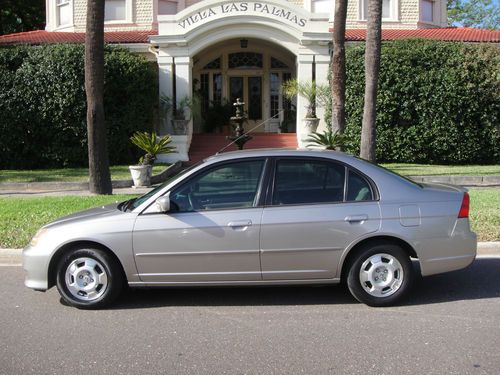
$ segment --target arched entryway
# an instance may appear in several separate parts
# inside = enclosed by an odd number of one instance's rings
[[[258,127],[259,132],[277,132],[280,124],[291,119],[285,117],[292,113],[293,103],[284,101],[280,89],[282,82],[295,76],[299,81],[310,81],[315,77],[317,83],[326,83],[330,58],[329,49],[330,38],[328,18],[312,14],[288,1],[278,0],[231,2],[224,0],[206,0],[195,4],[172,16],[158,16],[158,35],[151,37],[152,48],[156,51],[159,70],[160,95],[194,98],[194,90],[202,96],[201,110],[206,112],[214,103],[231,102],[240,96],[245,102],[249,120],[247,130],[276,115],[276,117]],[[187,134],[174,135],[173,139],[179,153],[174,156],[181,160],[187,160],[193,133],[208,131],[206,120],[195,117],[189,124]],[[296,129],[298,143],[303,146],[307,131],[300,120],[305,116],[306,99],[300,96],[296,100],[296,121],[287,126],[289,132]],[[162,123],[161,132],[171,132],[171,119],[167,118]],[[316,112],[322,118],[322,110]],[[320,128],[325,125],[320,122]]]
[[[220,127],[228,124],[228,115],[234,113],[232,105],[238,97],[245,102],[245,109],[248,119],[244,129],[259,132],[295,131],[295,104],[283,97],[281,89],[282,83],[296,76],[296,58],[291,52],[274,43],[253,38],[236,38],[217,43],[208,47],[193,57],[193,71],[192,75],[195,93],[199,100],[198,116],[194,117],[193,128],[194,133],[224,131]]]

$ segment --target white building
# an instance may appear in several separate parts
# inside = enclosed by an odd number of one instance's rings
[[[245,128],[265,132],[276,132],[285,112],[291,110],[292,104],[284,99],[281,93],[281,83],[290,78],[296,78],[300,81],[316,80],[319,84],[327,82],[332,34],[334,0],[248,0],[106,0],[105,30],[107,42],[126,44],[132,51],[145,54],[158,64],[160,94],[179,100],[184,97],[191,97],[194,89],[201,95],[202,109],[206,110],[214,102],[233,101],[237,98],[243,99],[249,120]],[[409,37],[422,37],[430,39],[498,42],[500,32],[447,27],[446,0],[383,0],[383,39],[388,40]],[[86,15],[86,0],[46,0],[47,24],[45,31],[14,34],[0,37],[0,44],[23,43],[33,44],[83,41]],[[367,0],[352,0],[348,2],[347,41],[364,40],[366,25]],[[203,120],[190,121],[188,134],[177,136],[174,140],[181,152],[180,159],[187,159],[187,153],[193,133],[203,132]],[[299,96],[296,103],[296,131],[299,144],[304,135],[304,130],[300,119],[304,117],[305,99]],[[161,133],[172,132],[171,121],[167,120],[161,125]],[[323,121],[324,110],[318,107],[318,116]],[[326,125],[322,122],[319,129]]]

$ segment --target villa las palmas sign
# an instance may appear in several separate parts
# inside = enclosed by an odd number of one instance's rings
[[[226,14],[231,15],[237,13],[259,14],[259,13],[283,19],[295,24],[300,27],[305,27],[307,20],[289,10],[273,5],[267,4],[260,2],[233,2],[219,5],[199,11],[181,20],[178,25],[184,29],[208,19],[212,17]]]

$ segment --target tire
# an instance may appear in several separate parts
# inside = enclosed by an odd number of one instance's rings
[[[408,293],[414,281],[415,273],[409,256],[401,247],[395,244],[387,242],[370,244],[362,249],[353,259],[349,267],[347,277],[347,284],[350,292],[358,301],[374,307],[391,306],[402,300]]]
[[[68,305],[82,309],[95,309],[102,308],[112,303],[119,295],[123,287],[124,279],[122,270],[115,260],[107,253],[98,249],[76,249],[63,255],[57,266],[57,275],[56,280],[57,288],[64,302]]]

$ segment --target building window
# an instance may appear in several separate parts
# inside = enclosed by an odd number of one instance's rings
[[[314,13],[332,13],[333,15],[334,9],[334,1],[332,0],[311,0],[311,11]]]
[[[238,53],[233,53],[228,55],[228,63],[229,69],[254,69],[263,67],[263,58],[262,54],[258,53],[250,52],[240,52]]]
[[[277,116],[279,112],[280,85],[280,80],[279,73],[271,73],[270,76],[270,108],[271,112],[270,113],[271,117]]]
[[[201,107],[201,113],[205,114],[207,111],[209,107],[209,73],[202,73],[204,74],[200,74],[200,85]]]
[[[163,15],[176,14],[177,12],[177,1],[162,0],[158,0],[158,14]]]
[[[220,57],[213,60],[209,63],[205,65],[203,69],[209,70],[218,69],[216,70],[221,69],[221,59]]]
[[[126,14],[126,0],[105,0],[105,21],[124,21],[127,19]]]
[[[218,73],[214,73],[213,76],[213,103],[216,104],[222,104],[222,74]]]
[[[397,0],[382,0],[382,20],[389,21],[393,21],[397,20]],[[368,14],[368,0],[360,0],[361,4],[360,9],[360,20],[367,20]]]
[[[72,18],[70,0],[56,0],[57,22],[57,26],[63,26],[72,24]]]
[[[271,57],[271,68],[274,69],[288,69],[288,67],[286,64],[279,60],[273,57]]]
[[[424,22],[433,22],[434,20],[434,13],[433,15],[434,2],[431,0],[422,0],[421,5],[421,20]]]

